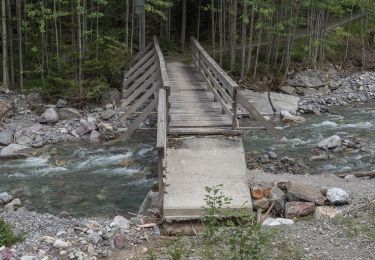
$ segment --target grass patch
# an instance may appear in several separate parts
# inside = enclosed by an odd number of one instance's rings
[[[2,219],[0,217],[0,247],[3,246],[10,246],[15,244],[23,240],[23,237],[18,235],[15,235],[13,232],[11,225],[7,223]]]
[[[371,221],[364,220],[362,221],[350,216],[338,216],[333,219],[333,223],[342,229],[346,233],[349,238],[353,238],[362,235],[366,236],[372,240],[375,241],[375,227],[374,218],[371,223]]]

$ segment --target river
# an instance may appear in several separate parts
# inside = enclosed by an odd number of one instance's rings
[[[132,212],[136,212],[148,190],[156,181],[156,167],[155,134],[135,134],[129,141],[112,144],[100,144],[76,143],[45,147],[40,150],[36,156],[27,159],[1,162],[0,169],[0,191],[7,191],[20,196],[24,205],[33,210],[55,214],[66,211],[75,216],[102,216]],[[276,120],[275,124],[285,127],[283,131],[288,140],[283,142],[275,142],[266,131],[248,132],[245,136],[245,151],[261,155],[268,150],[274,150],[279,157],[289,156],[305,167],[306,172],[310,174],[317,174],[322,172],[333,173],[344,171],[360,171],[373,170],[375,163],[375,105],[338,109],[334,114],[324,114],[320,116],[305,116],[307,122],[300,124],[292,124],[288,126]],[[318,142],[335,134],[339,135],[343,139],[359,138],[365,146],[364,151],[354,150],[349,152],[329,153],[329,159],[313,160],[311,159],[328,153],[317,148]]]

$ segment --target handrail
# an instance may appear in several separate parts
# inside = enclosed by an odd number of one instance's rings
[[[157,146],[156,144],[157,149],[162,149],[166,152],[166,142],[169,123],[169,117],[168,119],[169,109],[169,103],[170,83],[166,68],[164,57],[160,48],[157,37],[155,35],[153,38],[155,51],[156,51],[159,62],[161,78],[162,82],[161,86],[159,90],[159,94],[158,117],[158,121],[157,142]]]
[[[191,38],[192,46],[193,59],[196,65],[205,77],[208,84],[208,88],[214,95],[215,99],[221,103],[223,110],[226,114],[232,118],[232,129],[238,129],[237,110],[237,94],[239,86],[210,56],[204,49],[196,39],[192,36]],[[228,108],[228,102],[231,105]]]

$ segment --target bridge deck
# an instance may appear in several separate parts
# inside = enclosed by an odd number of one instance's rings
[[[222,105],[215,101],[214,95],[207,90],[207,84],[196,67],[178,62],[171,62],[166,64],[170,85],[170,114],[169,135],[178,134],[179,138],[168,137],[168,144],[166,152],[166,166],[164,184],[163,216],[168,221],[200,218],[202,214],[202,209],[205,205],[205,187],[212,187],[218,185],[223,185],[222,192],[233,200],[228,208],[232,210],[244,207],[251,209],[252,205],[246,177],[246,164],[243,143],[241,137],[224,137],[219,134],[232,131],[232,120],[228,115],[223,113]],[[191,136],[199,133],[199,137]]]
[[[170,117],[169,132],[172,134],[177,134],[200,133],[205,134],[210,133],[217,133],[232,130],[232,121],[227,115],[222,112],[222,108],[220,103],[215,101],[212,93],[207,91],[206,83],[198,70],[194,66],[185,64],[180,62],[171,62],[167,64],[167,70],[170,83]]]

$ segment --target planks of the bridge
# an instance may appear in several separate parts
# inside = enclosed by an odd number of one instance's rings
[[[224,194],[232,199],[231,204],[228,209],[232,210],[243,208],[252,209],[251,197],[247,183],[245,154],[242,139],[238,137],[208,136],[191,138],[193,137],[189,137],[170,139],[167,149],[166,165],[167,165],[164,181],[165,190],[163,208],[164,218],[168,221],[191,219],[200,218],[202,215],[202,208],[207,205],[204,200],[206,193],[205,187],[212,187],[218,185],[223,185],[222,190]]]
[[[167,71],[171,86],[170,99],[170,115],[169,134],[217,134],[229,132],[232,127],[232,121],[230,117],[223,113],[221,104],[215,101],[214,95],[210,92],[208,92],[206,82],[197,69],[193,66],[177,62],[167,63]]]

